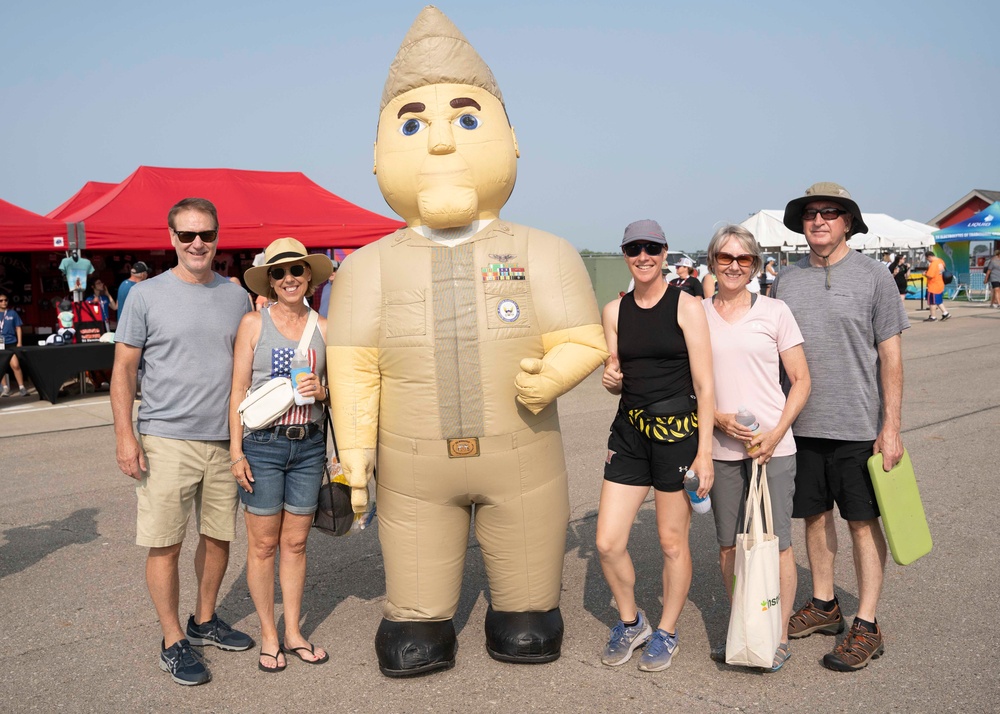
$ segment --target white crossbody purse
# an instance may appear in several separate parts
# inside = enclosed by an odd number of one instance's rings
[[[238,411],[244,428],[251,430],[267,428],[280,419],[294,403],[294,388],[289,377],[277,377],[270,380],[252,392],[248,389],[246,398],[239,404]],[[318,320],[318,313],[311,309],[305,328],[296,350],[304,353],[307,349]]]

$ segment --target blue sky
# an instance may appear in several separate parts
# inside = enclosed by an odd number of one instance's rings
[[[664,2],[443,2],[439,4],[491,66],[501,86],[521,150],[517,187],[503,214],[507,219],[558,233],[580,248],[616,250],[625,224],[643,217],[660,221],[673,248],[702,249],[719,222],[737,222],[761,208],[780,208],[814,181],[833,180],[847,186],[864,210],[926,221],[974,188],[1000,190],[1000,99],[996,90],[1000,59],[983,4],[967,2]],[[378,105],[388,66],[422,2],[229,2],[36,2],[0,4],[0,198],[40,213],[49,212],[89,180],[119,182],[140,165],[300,171],[345,199],[390,216],[370,169]]]

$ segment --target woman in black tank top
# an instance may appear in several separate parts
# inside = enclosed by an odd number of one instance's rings
[[[682,481],[689,468],[700,476],[699,496],[706,496],[713,481],[712,448],[714,405],[712,358],[706,315],[698,299],[666,284],[661,274],[667,242],[658,223],[646,220],[629,224],[622,242],[623,254],[634,281],[635,289],[604,307],[603,323],[610,354],[601,382],[610,393],[621,396],[619,411],[612,425],[599,509],[596,541],[603,572],[614,596],[621,619],[613,629],[601,659],[609,667],[627,663],[636,648],[646,644],[638,666],[646,672],[669,668],[677,643],[676,623],[688,594],[692,573],[688,536],[691,509]],[[655,632],[634,599],[635,570],[626,548],[631,528],[651,486],[654,490],[657,529],[664,556],[663,580],[663,609]]]

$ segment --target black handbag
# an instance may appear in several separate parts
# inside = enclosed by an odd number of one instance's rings
[[[349,533],[354,523],[355,517],[351,501],[351,489],[347,484],[334,480],[331,471],[331,459],[326,457],[325,462],[323,480],[320,488],[318,506],[314,516],[313,527],[328,535],[341,536]],[[332,440],[334,460],[339,463],[339,456],[328,410],[324,410],[324,437],[328,434]]]

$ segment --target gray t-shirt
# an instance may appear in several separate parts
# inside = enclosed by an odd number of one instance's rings
[[[771,296],[785,302],[791,310],[804,338],[804,349],[811,377],[812,391],[806,404],[793,426],[795,436],[854,441],[875,440],[881,427],[881,404],[877,345],[909,328],[909,322],[891,274],[877,261],[851,250],[847,256],[829,268],[829,289],[826,268],[810,266],[808,256],[782,270],[773,284]]]
[[[996,282],[1000,282],[1000,258],[993,256],[987,265],[984,274],[988,271],[989,275],[988,279],[990,283]]]
[[[249,309],[246,291],[217,274],[209,285],[183,282],[170,270],[139,283],[131,289],[126,307],[119,319],[115,340],[143,350],[142,398],[136,427],[141,434],[188,440],[229,440],[228,412],[233,366],[233,347],[240,320]]]

